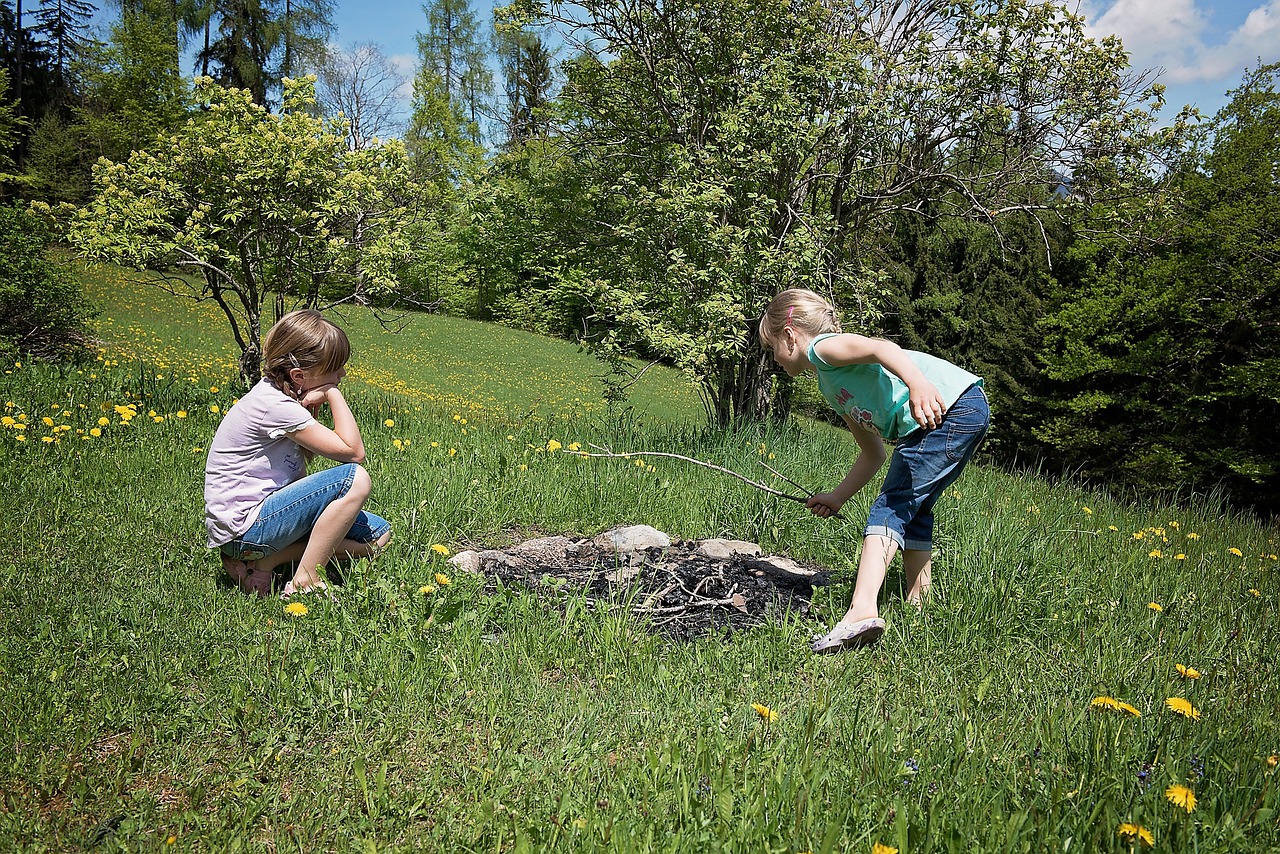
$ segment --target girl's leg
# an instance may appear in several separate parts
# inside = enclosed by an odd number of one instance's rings
[[[293,591],[304,592],[322,583],[319,571],[334,555],[344,542],[356,548],[348,549],[346,553],[361,557],[368,545],[346,541],[345,536],[358,516],[371,491],[371,480],[366,470],[361,466],[356,466],[350,488],[342,495],[330,502],[320,514],[305,541],[305,546],[298,559],[298,567],[290,583]]]
[[[903,562],[904,574],[907,587],[906,600],[917,607],[922,607],[925,599],[929,594],[931,586],[931,549],[903,549]]]
[[[875,535],[865,537],[859,562],[854,594],[849,609],[839,623],[848,624],[878,616],[878,595],[887,573],[887,569],[898,549],[896,542],[890,537]]]

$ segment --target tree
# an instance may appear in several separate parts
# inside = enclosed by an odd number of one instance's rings
[[[340,114],[349,122],[348,146],[353,149],[363,148],[375,142],[397,134],[404,123],[399,116],[399,93],[407,81],[375,43],[360,43],[348,50],[331,49],[318,75],[318,99],[323,112],[331,117]]]
[[[56,92],[60,93],[64,100],[74,91],[75,87],[70,73],[73,65],[85,54],[91,43],[88,33],[89,24],[97,9],[95,5],[85,0],[44,0],[34,12],[35,25],[30,32],[44,43],[51,61],[52,84]]]
[[[418,48],[422,63],[422,74],[434,75],[449,107],[456,113],[458,124],[464,128],[472,143],[479,145],[483,137],[481,122],[486,110],[487,99],[492,96],[493,82],[480,32],[480,23],[467,0],[431,0],[423,8],[427,18],[427,31],[417,35]]]
[[[1156,241],[1135,244],[1132,240],[1080,241],[1059,274],[1065,280],[1060,308],[1044,321],[1045,401],[1052,409],[1035,430],[1058,464],[1119,485],[1164,489],[1223,485],[1235,499],[1273,512],[1280,508],[1280,443],[1274,427],[1280,416],[1280,155],[1280,94],[1276,87],[1280,64],[1252,69],[1172,178],[1181,203],[1148,227]]]
[[[281,33],[280,23],[273,13],[272,0],[216,0],[215,14],[217,36],[201,54],[199,58],[202,63],[207,62],[213,79],[223,86],[244,89],[250,92],[255,103],[266,106],[268,95],[278,80],[271,65],[271,57],[278,45]]]
[[[259,379],[264,306],[272,306],[275,318],[298,306],[325,307],[352,300],[388,298],[397,291],[397,270],[414,256],[404,230],[414,222],[418,205],[403,146],[396,141],[354,152],[347,148],[345,126],[312,116],[314,80],[285,81],[283,113],[271,114],[242,90],[225,90],[204,79],[197,85],[197,101],[205,109],[154,150],[136,151],[124,163],[100,162],[94,172],[96,195],[75,215],[68,237],[85,256],[151,270],[156,284],[195,299],[213,299],[221,309],[241,352],[241,373],[248,384]]]
[[[1054,217],[1061,209],[1132,192],[1138,177],[1184,128],[1153,131],[1159,91],[1127,76],[1127,58],[1119,42],[1086,38],[1082,19],[1055,5],[1021,0],[914,0],[840,5],[776,0],[585,1],[570,14],[553,5],[544,15],[568,34],[581,31],[582,58],[568,66],[563,144],[588,173],[598,198],[591,298],[605,327],[684,367],[702,386],[716,422],[768,413],[771,372],[749,333],[752,319],[777,288],[809,285],[836,297],[859,320],[869,317],[869,265],[895,215],[920,213],[920,199],[935,200],[937,217],[969,219],[995,227],[1003,216]],[[1060,174],[1073,177],[1066,205],[1053,193]]]
[[[50,259],[47,250],[53,234],[41,219],[19,206],[0,206],[0,351],[9,356],[25,354],[50,360],[72,357],[83,352],[91,339],[87,324],[95,313],[81,294],[76,278],[69,270]]]
[[[517,23],[495,26],[494,45],[502,75],[506,106],[502,120],[506,147],[511,148],[536,135],[546,133],[549,129],[546,113],[551,100],[554,77],[552,67],[553,55],[538,34]]]
[[[317,73],[325,64],[329,51],[328,42],[334,31],[332,20],[334,0],[283,0],[283,7],[280,12],[281,38],[281,53],[279,73],[283,77],[295,77],[310,73]]]

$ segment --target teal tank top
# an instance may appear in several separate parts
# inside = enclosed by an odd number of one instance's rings
[[[808,352],[809,361],[815,366],[819,390],[835,410],[890,441],[898,441],[920,428],[911,414],[909,390],[902,380],[878,363],[833,366],[823,361],[815,350],[818,343],[838,333],[828,333],[814,337]],[[905,350],[906,355],[938,390],[949,408],[972,385],[982,386],[982,379],[945,360],[917,351]]]

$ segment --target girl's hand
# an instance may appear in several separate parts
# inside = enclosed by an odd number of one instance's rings
[[[326,403],[328,399],[328,391],[337,387],[332,384],[328,384],[309,389],[304,392],[299,399],[300,404],[306,408],[314,417],[318,412],[320,407]]]
[[[910,389],[910,411],[915,421],[923,428],[931,430],[939,426],[946,412],[946,403],[936,388],[932,383],[926,381],[921,385]]]
[[[806,507],[815,515],[821,518],[828,518],[838,513],[845,502],[834,493],[820,493],[810,497],[806,503]]]

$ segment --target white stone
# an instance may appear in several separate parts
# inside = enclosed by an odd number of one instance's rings
[[[647,525],[634,525],[615,528],[605,532],[594,539],[594,543],[601,549],[618,553],[635,553],[651,548],[668,548],[671,544],[671,539],[667,534]]]
[[[695,553],[701,556],[719,559],[727,559],[735,555],[757,556],[761,554],[761,547],[757,544],[740,540],[720,539],[716,538],[701,541]]]
[[[474,574],[480,572],[480,563],[479,554],[471,549],[457,553],[448,559],[447,563],[460,571]]]

